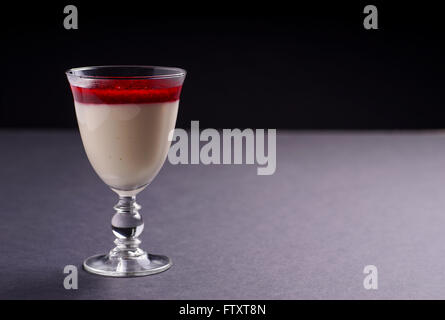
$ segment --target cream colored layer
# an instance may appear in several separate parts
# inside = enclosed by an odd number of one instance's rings
[[[96,172],[105,183],[114,189],[127,190],[133,190],[150,183],[160,170],[166,158],[170,145],[168,138],[169,132],[174,129],[178,110],[179,101],[174,102],[139,104],[113,104],[109,105],[87,104],[75,102],[76,114],[82,139],[88,158]]]

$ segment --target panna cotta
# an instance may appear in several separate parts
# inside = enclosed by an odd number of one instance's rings
[[[181,85],[175,85],[166,80],[116,80],[102,81],[100,86],[82,87],[71,85],[74,98],[75,108],[80,133],[87,156],[95,171],[104,182],[117,192],[139,192],[152,181],[161,168],[167,156],[170,147],[169,134],[175,127],[178,108]]]

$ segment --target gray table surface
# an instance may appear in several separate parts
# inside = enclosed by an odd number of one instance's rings
[[[138,196],[146,226],[142,237],[143,247],[151,252],[170,255],[175,265],[166,272],[148,277],[115,279],[91,275],[80,269],[83,259],[90,255],[105,252],[111,248],[113,237],[110,230],[110,220],[117,197],[97,177],[90,166],[76,131],[4,131],[0,133],[0,299],[41,299],[372,299],[445,298],[445,134],[438,132],[410,133],[391,133],[279,132],[277,139],[277,172],[271,176],[257,176],[255,166],[239,165],[165,165],[150,187]],[[63,267],[70,264],[79,266],[79,290],[66,290],[63,286]],[[371,264],[378,267],[378,290],[365,290],[363,268]]]

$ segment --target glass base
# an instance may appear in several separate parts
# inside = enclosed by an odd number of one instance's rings
[[[130,258],[114,257],[110,256],[110,254],[98,255],[93,256],[86,259],[83,264],[84,269],[89,272],[95,274],[112,277],[132,277],[145,276],[162,272],[168,269],[172,266],[172,261],[168,257],[160,255],[154,255],[145,253],[139,256]]]

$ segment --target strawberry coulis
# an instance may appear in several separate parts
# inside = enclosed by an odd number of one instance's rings
[[[75,86],[71,86],[72,91],[74,98],[77,102],[89,104],[134,104],[151,103],[170,102],[179,100],[182,85],[171,86],[174,84],[167,80],[160,80],[144,79],[130,80],[126,79],[124,80],[108,80],[98,81],[89,88]]]

